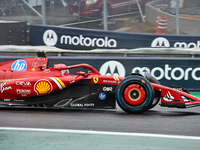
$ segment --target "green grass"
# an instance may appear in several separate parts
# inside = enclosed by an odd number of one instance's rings
[[[199,98],[200,98],[200,92],[191,92],[190,94]]]

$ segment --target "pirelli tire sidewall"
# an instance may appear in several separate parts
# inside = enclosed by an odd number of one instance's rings
[[[154,97],[154,90],[151,84],[148,80],[141,76],[134,75],[132,76],[126,77],[125,79],[120,82],[116,89],[115,95],[116,97],[117,102],[120,107],[120,108],[129,113],[141,113],[147,110],[152,104]],[[124,93],[127,87],[131,86],[129,85],[140,85],[145,91],[145,98],[142,103],[141,103],[138,105],[130,105],[129,102],[128,104],[124,95]]]

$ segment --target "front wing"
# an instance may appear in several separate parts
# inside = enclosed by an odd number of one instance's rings
[[[164,86],[151,83],[154,88],[155,89],[161,91],[161,106],[168,107],[187,108],[190,107],[200,106],[200,99],[188,93],[177,89],[171,88]]]

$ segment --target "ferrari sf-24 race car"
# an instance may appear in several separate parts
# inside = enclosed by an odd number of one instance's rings
[[[57,108],[61,109],[71,108],[75,109],[79,108],[106,109],[116,109],[116,100],[120,108],[129,113],[141,113],[150,109],[157,105],[161,101],[160,105],[166,107],[170,107],[185,108],[193,106],[200,106],[200,99],[194,96],[190,95],[186,89],[177,86],[171,87],[160,85],[158,81],[148,73],[144,72],[140,74],[134,73],[127,77],[106,76],[102,75],[93,67],[87,64],[82,64],[67,66],[64,64],[56,64],[52,67],[48,67],[48,58],[44,52],[38,52],[38,57],[33,57],[9,61],[0,63],[0,107],[19,108]],[[75,74],[71,74],[72,69],[79,69]]]

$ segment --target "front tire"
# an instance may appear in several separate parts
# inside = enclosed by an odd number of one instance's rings
[[[154,99],[150,107],[148,108],[150,109],[154,108],[159,102],[161,97],[161,91],[156,90],[154,91],[155,93]],[[147,79],[150,83],[154,83],[160,85],[159,81],[155,80],[157,79],[155,78],[148,73],[147,74],[145,77],[145,79]]]
[[[148,110],[152,103],[154,98],[154,90],[152,86],[149,81],[141,76],[134,75],[126,78],[120,82],[116,89],[115,95],[117,100],[117,102],[120,107],[120,108],[129,113],[141,113],[147,110]]]

